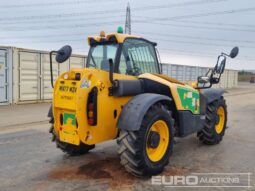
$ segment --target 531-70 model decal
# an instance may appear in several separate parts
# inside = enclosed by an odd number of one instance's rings
[[[190,90],[190,89],[178,86],[177,89],[177,91],[179,95],[182,105],[185,110],[189,110],[193,113],[195,114],[199,114],[200,112],[199,96],[199,92]]]

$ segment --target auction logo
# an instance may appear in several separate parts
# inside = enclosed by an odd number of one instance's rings
[[[158,185],[166,187],[226,187],[233,188],[231,187],[244,188],[250,188],[251,186],[250,179],[251,181],[251,173],[191,173],[190,175],[184,176],[153,176],[151,180],[152,185]]]

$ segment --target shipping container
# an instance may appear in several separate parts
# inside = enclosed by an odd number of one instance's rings
[[[4,105],[9,104],[12,102],[12,85],[11,87],[12,81],[12,52],[10,47],[0,47],[0,105]]]
[[[208,67],[207,67],[186,66],[186,65],[166,64],[164,62],[162,65],[162,73],[174,78],[178,79],[178,80],[186,82],[189,81],[193,81],[197,80],[198,76],[205,76],[209,69]],[[230,88],[237,87],[238,73],[238,71],[234,70],[225,70],[224,74],[222,74],[221,80],[219,84],[213,85],[213,87],[218,88]]]
[[[40,86],[41,82],[40,67],[40,55],[41,54],[32,52],[24,51],[20,51],[19,54],[19,82],[18,80],[19,86],[19,101],[31,101],[40,100]]]
[[[8,90],[7,89],[8,83],[7,72],[8,74],[7,59],[7,51],[3,49],[0,49],[0,103],[6,103],[8,100],[8,92],[7,94]]]
[[[52,97],[53,90],[51,86],[49,52],[36,50],[23,49],[17,48],[13,48],[13,82],[13,103],[21,104],[22,103],[29,103],[51,101]],[[71,68],[81,68],[85,66],[86,57],[79,55],[72,55],[65,63],[57,64],[55,60],[55,55],[53,55],[53,76],[54,82],[60,74],[67,71]]]

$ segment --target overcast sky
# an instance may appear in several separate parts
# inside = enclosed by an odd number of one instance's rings
[[[228,53],[235,46],[239,46],[241,52],[235,60],[229,59],[227,63],[227,68],[236,69],[255,69],[255,57],[254,53],[255,47],[255,0],[180,0],[176,1],[162,0],[130,0],[132,27],[132,34],[140,35],[150,40],[158,43],[158,49],[160,53],[162,62],[176,64],[180,64],[202,66],[214,66],[217,57],[222,51]],[[2,0],[0,6],[0,46],[3,45],[44,50],[48,50],[59,49],[62,45],[69,44],[73,47],[75,53],[87,54],[89,48],[87,42],[87,36],[90,34],[98,34],[103,29],[106,33],[115,31],[119,25],[124,27],[125,21],[125,12],[128,0],[46,0],[42,1],[34,0],[12,0],[4,1]]]

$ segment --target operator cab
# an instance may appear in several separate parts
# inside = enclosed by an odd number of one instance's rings
[[[158,62],[155,47],[156,43],[151,42],[140,37],[124,34],[120,32],[116,33],[111,33],[106,36],[104,32],[100,32],[100,36],[92,36],[88,37],[88,41],[91,48],[90,48],[89,52],[86,66],[89,68],[96,68],[102,70],[109,71],[110,68],[109,63],[109,59],[113,59],[113,67],[114,73],[126,74],[127,75],[137,76],[144,73],[160,73],[159,63]]]

